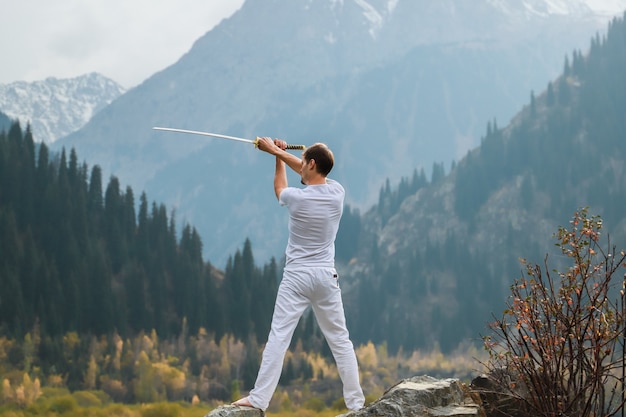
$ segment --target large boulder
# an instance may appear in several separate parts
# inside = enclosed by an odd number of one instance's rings
[[[480,407],[472,398],[467,388],[457,379],[437,379],[427,376],[416,376],[399,382],[384,393],[382,397],[363,409],[343,414],[342,417],[363,417],[367,416],[396,417],[469,417],[484,416]]]

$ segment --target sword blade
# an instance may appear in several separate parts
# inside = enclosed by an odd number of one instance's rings
[[[190,134],[207,136],[225,139],[253,144],[256,148],[258,145],[258,137],[254,140],[247,139],[233,136],[200,131],[180,129],[176,128],[158,127],[153,127],[153,130],[157,130]],[[292,150],[305,150],[307,146],[303,145],[299,145],[287,144],[285,149]]]
[[[207,136],[219,138],[255,144],[255,141],[248,139],[232,136],[207,132],[181,129],[161,127],[153,127],[153,130],[165,131],[182,133]]]

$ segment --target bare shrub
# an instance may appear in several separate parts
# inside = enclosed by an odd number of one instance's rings
[[[583,208],[575,213],[568,227],[560,227],[554,237],[569,266],[565,272],[548,269],[548,255],[544,260],[544,268],[521,259],[526,273],[511,286],[511,295],[502,316],[490,324],[491,335],[483,337],[484,345],[490,356],[486,364],[491,385],[499,396],[499,415],[556,416],[613,416],[624,408],[625,349],[624,344],[626,315],[624,289],[626,275],[616,276],[626,268],[625,251],[616,252],[608,237],[606,249],[599,244],[602,221],[599,216],[588,216],[588,208]]]

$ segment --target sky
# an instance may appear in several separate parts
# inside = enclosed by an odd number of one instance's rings
[[[97,72],[117,82],[127,89],[136,86],[155,73],[174,63],[191,48],[194,42],[225,18],[232,16],[244,4],[243,0],[0,0],[0,8],[3,18],[0,24],[0,52],[2,59],[0,66],[0,84],[8,84],[15,81],[39,81],[48,77],[69,78],[93,72]],[[626,6],[626,0],[584,0],[598,11],[619,9]],[[547,0],[556,3],[567,0]]]
[[[174,63],[192,47],[193,42],[241,8],[245,0],[18,0],[0,0],[0,9],[3,17],[0,26],[0,53],[3,61],[0,67],[0,84],[8,84],[15,81],[38,81],[49,77],[70,78],[93,72],[97,72],[117,82],[127,89],[136,86],[155,73]]]

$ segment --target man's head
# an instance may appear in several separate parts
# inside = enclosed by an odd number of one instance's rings
[[[306,149],[303,153],[303,161],[304,165],[309,165],[314,160],[314,167],[316,172],[324,177],[328,176],[334,165],[334,156],[331,150],[324,143],[316,143],[306,148]]]

